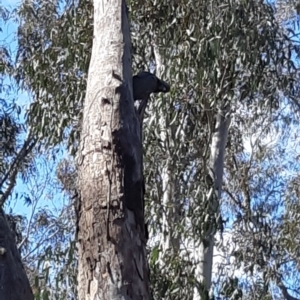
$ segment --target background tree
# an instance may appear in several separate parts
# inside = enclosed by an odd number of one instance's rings
[[[220,173],[210,173],[210,158],[223,151],[225,146],[229,146],[225,138],[220,145],[214,142],[221,129],[226,130],[226,126],[218,126],[222,116],[233,121],[238,118],[240,122],[252,114],[257,118],[257,111],[266,118],[273,119],[275,113],[279,114],[278,105],[283,102],[282,93],[288,98],[291,110],[296,109],[294,94],[298,84],[291,78],[297,77],[297,70],[292,61],[292,54],[297,48],[283,27],[276,21],[274,7],[262,1],[219,3],[215,1],[195,4],[186,1],[158,2],[153,1],[144,5],[139,1],[132,1],[132,13],[134,22],[136,63],[136,68],[149,67],[142,58],[147,56],[149,62],[157,60],[156,49],[159,48],[165,67],[165,76],[170,76],[174,90],[170,96],[154,103],[150,112],[145,134],[147,149],[145,156],[146,170],[148,175],[146,192],[149,190],[150,224],[155,224],[152,232],[160,237],[155,240],[177,240],[181,232],[181,255],[174,255],[172,249],[178,249],[178,243],[168,242],[166,247],[157,242],[153,254],[161,249],[165,260],[164,266],[156,259],[152,261],[161,265],[153,270],[163,273],[154,278],[168,278],[158,281],[156,297],[162,296],[174,299],[173,293],[174,289],[179,299],[191,297],[188,287],[197,286],[197,282],[206,282],[206,288],[210,287],[212,268],[212,238],[218,229],[224,229],[224,220],[229,220],[227,227],[231,229],[231,225],[236,216],[221,203],[212,201],[216,196],[212,188],[210,177],[214,179],[216,189],[220,187],[219,176],[222,172],[222,159],[218,162]],[[234,129],[242,127],[239,122],[230,132],[229,139],[238,150],[244,143],[243,135],[236,135]],[[171,196],[164,183],[164,170],[166,166],[172,175],[167,186],[174,186]],[[216,273],[213,278],[216,287],[220,287],[225,276]],[[181,217],[173,217],[175,210],[182,205]],[[204,296],[202,292],[203,286],[199,285],[200,289],[195,293]],[[165,118],[165,126],[161,129],[161,117]],[[222,220],[218,211],[218,205],[221,205]],[[243,108],[247,113],[239,118]],[[159,133],[164,134],[168,139],[159,137]],[[187,260],[191,262],[191,268],[187,268]],[[235,285],[236,290],[240,294],[239,285]],[[239,244],[245,243],[245,235]],[[239,180],[239,175],[235,172],[235,178]],[[177,289],[184,284],[185,289]],[[245,133],[245,126],[240,131]]]

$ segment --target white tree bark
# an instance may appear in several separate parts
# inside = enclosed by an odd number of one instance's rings
[[[217,199],[213,198],[214,203],[213,207],[217,210],[218,208],[221,195],[222,181],[224,165],[225,149],[227,141],[228,131],[230,123],[230,116],[228,108],[221,107],[219,110],[216,117],[216,121],[215,130],[212,137],[211,150],[210,162],[210,166],[213,172],[214,179],[214,186],[217,192]],[[214,245],[214,234],[210,234],[212,235],[207,236],[200,246],[197,251],[197,258],[198,262],[197,270],[198,278],[204,285],[207,291],[211,288],[212,274],[213,259]],[[195,293],[194,299],[201,299],[201,296],[197,293]]]
[[[162,186],[163,193],[162,202],[163,207],[162,228],[162,237],[161,242],[162,256],[167,251],[171,250],[176,252],[179,251],[180,245],[178,235],[174,232],[173,228],[178,220],[178,205],[177,200],[175,196],[175,179],[172,173],[172,158],[170,157],[162,164],[164,164],[161,170]],[[165,148],[167,148],[168,138],[168,134],[170,134],[170,129],[167,123],[166,117],[162,113],[159,121],[161,133],[160,136],[161,141]],[[164,71],[165,67],[163,63],[163,59],[159,51],[159,47],[153,42],[153,48],[155,57],[156,71],[156,76],[161,78]]]

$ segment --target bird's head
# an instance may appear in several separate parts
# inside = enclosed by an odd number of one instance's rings
[[[157,81],[157,88],[155,92],[156,93],[161,92],[166,93],[170,91],[170,85],[167,83],[161,80],[156,77]]]
[[[156,77],[155,75],[149,72],[144,71],[134,76],[133,77],[133,92],[134,100],[137,100],[148,99],[151,93],[157,93],[161,92],[166,93],[170,91],[170,85]]]

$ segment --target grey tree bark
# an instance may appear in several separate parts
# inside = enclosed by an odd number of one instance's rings
[[[25,271],[23,267],[20,254],[16,246],[14,235],[8,225],[3,209],[0,206],[0,300],[32,300],[34,299],[28,279]]]
[[[89,70],[86,96],[83,113],[83,122],[78,162],[80,201],[78,224],[79,261],[78,284],[78,294],[80,300],[110,299],[150,299],[149,275],[145,249],[142,161],[142,145],[140,137],[139,121],[134,110],[132,91],[132,85],[130,37],[126,5],[125,0],[94,0],[94,36],[91,60]]]

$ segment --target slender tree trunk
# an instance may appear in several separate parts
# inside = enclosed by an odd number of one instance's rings
[[[174,225],[177,225],[179,220],[178,210],[179,204],[179,199],[176,198],[175,191],[176,191],[175,184],[175,179],[172,172],[172,163],[171,152],[167,156],[170,158],[165,161],[161,170],[162,186],[163,193],[162,200],[163,207],[162,226],[163,237],[161,240],[161,246],[162,250],[161,254],[163,257],[165,253],[170,250],[178,253],[180,246],[180,241],[178,235],[174,231]],[[167,150],[168,136],[168,132],[170,135],[170,129],[165,116],[162,113],[159,121],[161,134],[160,135],[161,142],[164,144]],[[156,75],[161,78],[164,68],[163,59],[160,53],[159,49],[154,40],[153,47],[155,57],[156,69]]]
[[[214,204],[213,202],[211,206],[214,211],[211,213],[218,213],[219,209],[219,203],[221,195],[222,181],[224,165],[225,147],[226,147],[228,132],[230,121],[228,107],[221,107],[218,112],[216,118],[216,122],[214,134],[213,133],[211,147],[210,166],[214,175],[214,186],[217,193],[216,197],[212,197]],[[198,252],[197,258],[199,262],[198,265],[197,272],[199,276],[200,281],[202,281],[207,292],[211,287],[213,260],[214,241],[214,237],[215,231],[208,235],[200,245]],[[194,298],[195,299],[199,299],[199,295]]]
[[[83,127],[81,135],[81,143],[78,161],[80,199],[78,230],[79,254],[78,294],[80,300],[97,299],[105,300],[122,299],[150,299],[149,284],[149,276],[145,250],[144,222],[142,177],[142,147],[138,120],[134,110],[132,93],[131,54],[131,46],[126,4],[124,0],[94,0],[94,38],[88,78],[87,91],[83,114]]]
[[[0,300],[33,300],[33,296],[28,279],[22,264],[20,254],[16,246],[13,232],[12,232],[9,227],[3,210],[0,206]]]

